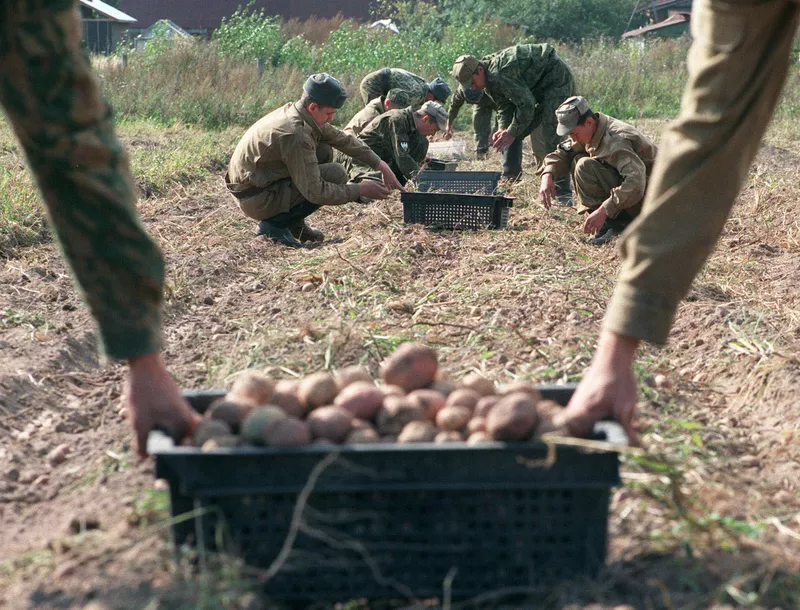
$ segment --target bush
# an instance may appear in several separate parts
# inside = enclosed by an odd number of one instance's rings
[[[274,65],[278,63],[280,50],[283,45],[281,35],[280,24],[276,18],[266,15],[263,8],[257,13],[251,3],[245,8],[239,6],[228,20],[223,19],[222,24],[214,33],[213,38],[220,53],[227,58],[245,60],[253,60],[261,59]]]

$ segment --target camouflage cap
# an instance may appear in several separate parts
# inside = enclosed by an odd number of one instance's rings
[[[589,112],[590,108],[588,102],[581,96],[572,96],[564,101],[556,110],[555,113],[558,123],[557,128],[557,134],[563,136],[571,132],[578,124],[580,117]]]
[[[400,108],[404,108],[410,105],[410,97],[409,93],[405,90],[397,88],[389,90],[386,95],[385,99],[392,101],[394,104]]]
[[[445,102],[451,93],[451,89],[447,82],[440,77],[437,77],[431,81],[428,86],[436,101],[441,102]]]
[[[475,57],[471,55],[462,55],[457,58],[452,69],[452,75],[462,86],[465,89],[470,87],[472,76],[476,71],[479,65],[479,60]]]
[[[435,121],[439,130],[443,131],[447,128],[448,113],[440,103],[433,101],[428,101],[423,104],[420,111],[432,117]]]
[[[338,109],[343,106],[348,96],[347,93],[338,80],[326,73],[320,73],[309,76],[304,85],[303,89],[310,97],[320,105],[331,107]]]

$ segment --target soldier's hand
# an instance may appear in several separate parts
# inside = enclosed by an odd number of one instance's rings
[[[491,145],[499,152],[503,152],[509,148],[514,141],[516,139],[508,133],[506,129],[500,129],[492,134],[491,139]]]
[[[187,403],[165,366],[160,354],[155,352],[129,360],[128,377],[124,394],[124,402],[130,424],[134,431],[137,454],[142,458],[146,456],[147,437],[152,429],[160,429],[170,434],[176,443],[180,443],[191,435],[200,417]]]
[[[405,190],[390,167],[385,161],[381,160],[377,168],[381,172],[385,186],[390,190],[398,190],[403,191]],[[381,197],[382,199],[386,197]]]
[[[583,232],[587,234],[596,234],[602,227],[608,217],[607,213],[604,207],[601,205],[598,209],[592,212],[586,219],[583,228]]]
[[[444,139],[447,140],[451,139],[453,136],[453,131],[454,129],[453,124],[448,121],[446,128],[443,134]]]
[[[365,180],[359,184],[359,191],[361,196],[371,199],[385,199],[390,195],[391,191],[386,185],[376,180]]]
[[[542,174],[539,193],[541,201],[546,209],[550,209],[553,201],[556,197],[556,187],[554,177],[549,173]]]

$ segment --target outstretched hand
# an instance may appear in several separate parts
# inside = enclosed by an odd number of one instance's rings
[[[390,167],[385,161],[381,160],[377,168],[382,174],[384,183],[389,190],[398,190],[403,191],[405,190]]]
[[[491,145],[499,152],[503,152],[509,148],[514,142],[515,138],[504,129],[500,129],[492,134],[490,141]]]
[[[539,194],[545,209],[550,209],[551,206],[556,197],[556,185],[552,174],[548,173],[544,173],[541,178]]]

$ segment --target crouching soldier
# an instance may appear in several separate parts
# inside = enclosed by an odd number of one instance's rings
[[[447,113],[439,103],[428,101],[418,111],[411,108],[389,111],[375,119],[361,132],[360,139],[390,167],[400,184],[403,185],[417,173],[425,160],[429,144],[428,137],[447,127]],[[336,157],[346,168],[351,179],[355,181],[375,178],[379,176],[374,173],[357,158],[348,158],[345,153],[339,152]]]
[[[365,105],[375,98],[384,96],[392,89],[399,88],[409,93],[409,104],[416,109],[420,108],[422,104],[428,101],[436,101],[444,104],[451,93],[450,87],[441,77],[437,77],[429,83],[420,76],[399,68],[384,68],[365,75],[360,84],[360,93]]]
[[[405,90],[399,89],[392,89],[384,96],[372,100],[348,122],[343,131],[352,135],[358,137],[363,130],[373,119],[390,110],[396,110],[404,108],[410,105],[409,100],[409,95]]]
[[[226,185],[242,211],[249,217],[259,222],[258,233],[286,245],[299,248],[302,241],[323,241],[323,234],[305,224],[305,218],[323,205],[338,205],[364,198],[383,199],[400,186],[391,169],[364,143],[329,124],[335,113],[345,102],[347,94],[336,79],[324,73],[310,76],[304,86],[304,92],[298,102],[289,103],[265,116],[249,128],[235,149],[225,177]],[[333,148],[342,151],[374,170],[383,178],[383,182],[374,181],[361,184],[348,184],[347,173],[342,165],[333,162]]]
[[[624,228],[640,213],[648,179],[658,150],[649,138],[630,125],[606,115],[593,112],[584,97],[576,96],[568,99],[556,109],[557,134],[570,136],[544,159],[540,187],[540,198],[548,209],[556,196],[555,179],[571,173],[576,210],[580,213],[588,213],[583,228],[584,233],[597,235],[589,242],[595,245],[604,245],[623,232]]]

